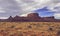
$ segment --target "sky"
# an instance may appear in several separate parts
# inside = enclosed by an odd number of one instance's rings
[[[60,19],[60,0],[0,0],[0,19],[4,18],[3,19],[10,17],[8,16],[14,16],[18,15],[21,16],[25,16],[29,13],[35,13],[33,12],[40,13],[38,14],[42,17],[44,17],[49,16],[47,17],[51,16],[53,16],[57,19]]]

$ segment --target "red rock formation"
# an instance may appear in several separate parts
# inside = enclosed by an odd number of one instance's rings
[[[39,22],[37,21],[42,22],[55,22],[53,21],[57,22],[60,21],[60,20],[55,19],[54,16],[48,17],[40,17],[38,13],[31,13],[26,16],[28,17],[21,17],[16,15],[14,18],[11,16],[6,20],[6,19],[3,20],[2,18],[0,21],[12,21],[21,22],[19,21],[24,22],[28,22],[30,21],[33,22],[31,21],[36,22],[34,21]]]
[[[40,18],[38,13],[31,13],[26,16],[30,18],[36,18],[34,19],[39,18]]]
[[[20,17],[16,15],[13,20],[16,21],[21,21],[21,17]]]
[[[13,21],[13,17],[11,16],[6,20],[4,21]]]
[[[36,13],[31,13],[26,16],[28,17],[36,17],[40,16]]]
[[[43,20],[48,21],[55,21],[55,20],[54,16],[50,16],[52,17],[43,17]]]
[[[11,19],[10,20],[14,18],[11,16],[7,19]]]
[[[27,15],[27,17],[29,20],[30,21],[41,21],[41,18],[38,13],[31,13]]]
[[[20,19],[20,17],[16,15],[14,18],[15,19]]]

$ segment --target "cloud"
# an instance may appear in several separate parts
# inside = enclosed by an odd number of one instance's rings
[[[55,13],[54,15],[56,19],[60,19],[60,13]]]
[[[54,15],[57,13],[55,12],[60,12],[60,0],[20,0],[21,2],[20,6],[23,11],[23,12],[27,13],[35,11],[33,10],[41,9],[46,6],[47,8],[48,9],[53,12],[54,12],[53,16]],[[18,2],[19,2],[19,1],[18,0]],[[23,15],[24,15],[24,14],[23,13]],[[56,17],[57,16],[55,16],[55,17]]]
[[[5,13],[5,12],[1,6],[0,9],[0,13]]]
[[[20,15],[32,12],[34,12],[34,10],[40,9],[46,6],[47,6],[48,9],[52,11],[56,12],[60,12],[60,0],[0,0],[0,7],[4,8],[2,9],[0,9],[0,13],[1,11],[0,16],[7,16],[5,17],[12,15],[10,16]],[[53,13],[55,14],[57,13]],[[55,17],[56,17],[56,16],[55,15]]]
[[[18,2],[20,1],[20,3],[19,3],[21,8],[24,12],[29,12],[35,10],[40,9],[46,6],[48,7],[48,9],[52,10],[56,10],[53,8],[58,7],[56,5],[60,6],[59,5],[58,2],[59,4],[60,0],[20,0],[16,2]]]
[[[48,5],[49,4],[51,3],[49,1],[51,0],[16,0],[20,7],[22,11],[23,12],[19,12],[22,14],[19,15],[23,14],[23,15],[27,13],[34,12],[34,10],[40,9]]]
[[[60,12],[60,3],[56,3],[58,4],[52,4],[49,6],[48,7],[49,10],[56,12]]]
[[[19,16],[27,17],[27,14],[32,13],[36,13],[34,12],[28,12],[30,13],[26,13]]]
[[[54,2],[52,4],[48,6],[48,9],[54,12],[54,16],[56,19],[60,19],[60,0],[55,0],[51,1]]]
[[[15,14],[19,14],[20,10],[21,11],[19,6],[18,5],[15,0],[1,0],[0,3],[0,8],[1,6],[0,11],[0,16],[7,16],[7,17],[11,15],[12,16],[17,15]],[[2,13],[2,14],[1,15],[1,13]]]
[[[20,8],[21,7],[23,11],[28,11],[29,12],[34,10],[39,9],[45,6],[49,4],[48,2],[50,0],[32,0],[34,1],[30,0],[29,1],[27,0],[20,0],[23,2],[20,4]],[[21,4],[22,4],[22,5],[21,6]],[[47,4],[47,3],[48,3],[48,4]]]
[[[0,19],[7,19],[9,17],[0,17]]]
[[[55,5],[59,5],[58,2],[59,4],[60,0],[17,0],[17,3],[21,5],[20,6],[24,13],[25,12],[29,12],[35,10],[40,9],[46,6],[48,7],[48,9],[52,10],[56,10],[53,8],[58,7]]]

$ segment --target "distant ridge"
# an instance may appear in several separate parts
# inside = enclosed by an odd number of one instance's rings
[[[26,16],[28,17],[21,17],[16,15],[15,17],[10,16],[8,19],[0,19],[1,22],[60,22],[60,20],[54,18],[54,16],[48,17],[40,17],[38,13],[31,13]]]

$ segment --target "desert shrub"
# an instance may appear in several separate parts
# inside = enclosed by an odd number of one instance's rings
[[[18,28],[21,29],[23,28]]]
[[[42,36],[44,36],[44,33],[46,32],[41,32],[42,34]]]
[[[19,33],[21,34],[18,34],[18,36],[23,36],[23,33]]]
[[[35,24],[29,24],[32,25],[37,25]]]
[[[44,36],[43,34],[42,36]]]
[[[14,28],[16,26],[12,26],[9,28]]]
[[[11,35],[9,36],[13,36],[15,35]]]
[[[16,30],[21,29],[23,28],[15,28]]]
[[[6,24],[4,21],[3,24]]]
[[[50,36],[49,34],[48,36]]]
[[[60,27],[56,27],[59,29],[60,29]]]
[[[43,34],[45,32],[40,32]]]
[[[5,30],[0,30],[0,32],[3,32]]]
[[[57,36],[60,36],[60,31],[58,31],[57,34]]]
[[[52,29],[50,26],[49,31],[53,31],[53,27]]]
[[[41,24],[36,24],[36,26],[39,26]]]
[[[26,33],[28,32],[24,32],[22,33]]]
[[[32,34],[31,36],[36,36],[36,34]]]
[[[32,28],[32,26],[28,26],[28,28]]]

